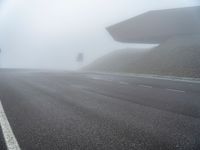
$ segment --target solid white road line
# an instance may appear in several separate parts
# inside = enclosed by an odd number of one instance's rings
[[[176,92],[184,93],[185,91],[174,89],[167,89],[165,90]]]
[[[139,86],[147,88],[154,88],[152,86],[144,85],[139,85]]]
[[[12,130],[7,118],[2,105],[1,100],[0,102],[0,123],[2,130],[6,145],[8,150],[20,150],[19,144],[18,143]]]

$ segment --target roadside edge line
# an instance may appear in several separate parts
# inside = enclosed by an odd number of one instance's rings
[[[167,89],[165,90],[176,92],[184,93],[186,91],[174,89]]]
[[[2,105],[1,100],[0,101],[0,123],[2,130],[5,142],[8,150],[21,150],[15,136],[9,123]]]

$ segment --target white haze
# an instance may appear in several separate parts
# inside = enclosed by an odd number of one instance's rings
[[[150,10],[190,6],[198,5],[199,4],[198,0],[117,0],[0,0],[0,47],[2,51],[0,58],[1,67],[20,68],[37,68],[60,69],[74,69],[78,67],[77,63],[74,61],[78,52],[82,52],[85,54],[86,60],[85,64],[89,63],[95,59],[115,49],[120,49],[130,47],[140,48],[147,47],[150,45],[126,44],[115,42],[105,29],[108,26],[114,24]]]

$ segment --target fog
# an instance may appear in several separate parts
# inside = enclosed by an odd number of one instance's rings
[[[114,41],[105,29],[106,27],[145,12],[149,10],[171,8],[191,6],[194,6],[199,4],[198,0],[139,0],[67,0],[0,0],[0,49],[1,47],[0,63],[1,67],[12,68],[36,68],[59,69],[65,69],[69,70],[78,68],[81,66],[76,61],[76,55],[80,52],[84,53],[85,58],[84,65],[88,64],[97,58],[116,49],[129,48],[135,47],[136,48],[143,48],[152,46],[153,45],[137,44],[127,44]]]

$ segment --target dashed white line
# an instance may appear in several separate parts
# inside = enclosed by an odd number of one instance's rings
[[[6,145],[8,150],[20,150],[19,144],[18,143],[12,130],[7,118],[2,105],[1,100],[0,102],[0,123],[2,130]]]
[[[141,87],[150,88],[154,88],[152,86],[146,85],[138,85]]]
[[[176,92],[184,93],[186,91],[174,89],[167,89],[165,90]]]
[[[128,83],[123,81],[118,82],[121,84],[128,85]]]
[[[110,81],[110,82],[114,80],[110,79],[109,79],[97,77],[93,77],[90,79],[96,80],[109,81]]]
[[[92,79],[97,80],[102,80],[102,78],[96,77],[92,77]]]
[[[110,79],[105,79],[103,80],[112,82],[114,80]]]

